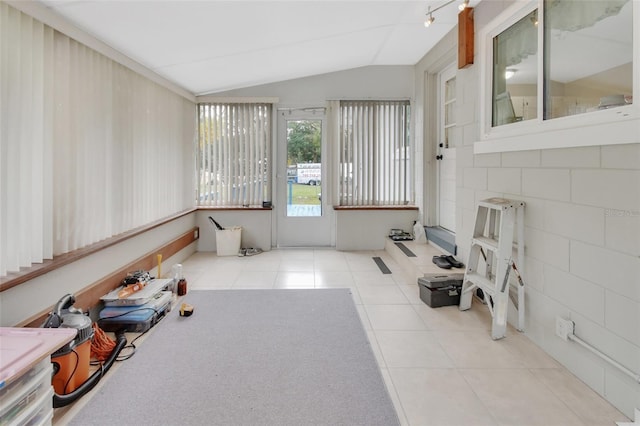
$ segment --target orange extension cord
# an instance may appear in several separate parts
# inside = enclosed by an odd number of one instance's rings
[[[92,326],[94,330],[93,340],[91,344],[91,357],[95,359],[100,362],[103,362],[107,360],[116,345],[116,342],[107,336],[105,332],[94,322]]]

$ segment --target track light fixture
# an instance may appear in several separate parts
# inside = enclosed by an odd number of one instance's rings
[[[431,8],[429,7],[428,17],[427,18],[424,23],[425,28],[426,27],[429,27],[434,21],[435,19],[432,14],[430,10]]]
[[[424,23],[424,27],[429,27],[435,20],[433,13],[442,8],[454,2],[460,0],[449,0],[439,6],[432,9],[430,5],[426,14],[427,17]],[[462,11],[469,6],[469,0],[463,0],[461,4],[459,4],[458,9]]]

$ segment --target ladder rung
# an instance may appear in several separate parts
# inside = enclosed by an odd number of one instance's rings
[[[472,245],[476,244],[486,249],[486,250],[497,251],[498,249],[498,241],[494,239],[482,236],[477,236],[472,239]]]
[[[486,294],[490,296],[496,293],[495,284],[486,277],[476,273],[467,273],[464,278],[465,282],[469,281],[476,285],[476,287],[480,288]]]

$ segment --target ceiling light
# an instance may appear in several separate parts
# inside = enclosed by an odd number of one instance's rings
[[[517,70],[512,68],[510,69],[506,69],[505,72],[505,79],[507,79],[507,80],[513,77],[517,71]]]
[[[429,14],[427,19],[425,20],[424,25],[425,27],[429,27],[435,20],[435,18],[431,15],[433,14]]]
[[[446,0],[444,3],[432,9],[431,6],[428,7],[427,18],[424,23],[424,27],[429,27],[435,20],[433,13],[455,2],[460,0]],[[462,3],[458,7],[460,12],[469,7],[470,0],[462,0]]]

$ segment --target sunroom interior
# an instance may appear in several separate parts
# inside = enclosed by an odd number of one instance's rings
[[[183,264],[192,288],[246,288],[249,277],[267,288],[278,288],[279,278],[297,272],[298,288],[320,288],[328,264],[345,265],[331,272],[356,294],[355,300],[401,424],[610,424],[633,421],[640,407],[640,105],[632,99],[640,97],[640,5],[634,0],[571,1],[567,0],[392,1],[314,2],[298,1],[100,2],[0,0],[0,99],[0,327],[36,327],[62,295],[73,292],[87,309],[133,264],[160,274],[159,253],[165,274],[173,264]],[[465,330],[464,312],[447,311],[447,327],[429,328],[436,315],[420,301],[417,277],[436,271],[431,255],[445,253],[469,263],[479,201],[499,198],[524,202],[522,271],[526,293],[524,330],[509,329],[506,338],[493,341],[485,323]],[[263,251],[258,257],[232,259],[234,271],[217,286],[199,276],[228,273],[210,217],[226,227],[242,227],[241,246]],[[450,405],[417,400],[414,393],[426,391],[436,373],[461,393],[461,418]],[[348,266],[361,263],[360,257],[382,256],[402,278],[383,282]],[[378,322],[381,308],[408,310],[421,325],[387,329]],[[512,367],[517,374],[499,379],[511,385],[521,379],[522,395],[506,395],[477,383]],[[406,243],[419,257],[408,260],[388,238],[392,228],[415,233],[415,241]],[[467,364],[463,352],[473,351],[479,340],[490,344],[485,355],[505,364]],[[413,353],[412,341],[423,349],[437,347],[441,363],[403,359],[397,352]],[[558,318],[573,321],[575,333],[596,352],[557,335]],[[293,152],[295,133],[313,129],[314,153]],[[377,148],[357,132],[374,122]],[[486,307],[474,300],[474,317],[492,323]],[[234,130],[253,126],[251,135],[235,139]],[[471,31],[461,31],[461,17],[471,14]],[[498,353],[495,345],[511,341],[516,346]],[[219,116],[234,117],[236,128],[224,121]],[[318,174],[308,178],[313,164]]]

